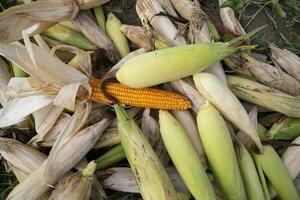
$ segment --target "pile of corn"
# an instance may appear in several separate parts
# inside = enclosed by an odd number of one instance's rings
[[[227,33],[219,33],[213,23],[197,1],[183,0],[136,0],[136,10],[142,25],[136,26],[123,24],[114,13],[106,11],[103,5],[110,0],[56,0],[25,1],[0,13],[0,102],[2,106],[0,113],[0,127],[5,131],[0,140],[0,155],[8,170],[16,176],[17,182],[7,196],[8,200],[34,200],[38,199],[65,200],[112,199],[106,194],[111,192],[139,193],[144,200],[214,200],[266,200],[270,199],[299,200],[300,187],[300,58],[288,50],[269,44],[271,63],[255,52],[255,46],[251,44],[251,37],[259,32],[261,28],[246,33],[226,0],[220,0],[220,16]],[[26,141],[20,142],[14,130],[21,134],[33,132]],[[224,34],[230,35],[231,41],[220,41]],[[224,68],[231,70],[230,75],[225,74]]]

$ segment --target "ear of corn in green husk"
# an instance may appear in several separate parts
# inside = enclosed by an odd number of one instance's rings
[[[300,173],[300,156],[299,158],[300,152],[300,146],[289,146],[284,153],[281,158],[283,162],[288,170],[290,175],[291,175],[292,179],[296,179],[296,178]],[[300,145],[300,136],[293,141],[291,145]]]
[[[118,145],[112,148],[102,155],[97,159],[96,158],[95,162],[97,165],[97,169],[104,169],[121,161],[126,158],[126,157],[125,153],[121,144]]]
[[[122,33],[120,29],[122,24],[121,25],[121,21],[112,13],[108,13],[107,19],[106,22],[106,32],[108,36],[113,42],[118,51],[121,56],[121,57],[125,57],[130,51],[128,41],[124,34]]]
[[[68,28],[59,24],[56,24],[43,32],[42,34],[53,39],[63,42],[63,43],[78,47],[79,48],[86,50],[93,50],[95,47],[95,45],[93,44],[85,37],[80,33],[79,33]]]
[[[110,128],[106,130],[101,137],[97,142],[93,148],[99,148],[111,146],[118,144],[122,141],[120,141],[120,136],[118,131],[117,128]]]
[[[85,36],[93,43],[98,47],[105,50],[106,54],[106,55],[113,63],[117,63],[120,59],[120,56],[114,45],[110,39],[108,37],[98,26],[87,14],[80,12],[72,21],[81,31],[83,34]]]
[[[80,28],[79,30],[71,21],[63,21],[59,23],[59,24],[68,28],[74,31],[80,32]]]
[[[271,50],[271,54],[274,62],[277,64],[284,70],[293,77],[299,81],[300,81],[300,58],[296,55],[290,51],[286,49],[282,49],[278,48],[275,44],[271,43],[270,42],[269,46]]]
[[[99,6],[106,3],[110,1],[111,0],[76,0],[77,4],[79,7],[79,9],[83,10],[87,10],[93,8],[97,6]]]
[[[194,76],[194,81],[198,90],[199,90],[201,94],[215,106],[219,109],[222,114],[230,121],[249,136],[260,151],[262,150],[262,145],[258,136],[256,129],[254,125],[250,120],[248,115],[242,105],[236,97],[223,82],[222,82],[215,76],[211,74],[207,73],[199,73]]]
[[[154,16],[160,13],[165,13],[164,9],[161,7],[160,3],[156,0],[138,0],[136,4],[136,10],[143,23],[144,15],[155,30],[163,36],[164,36],[169,43],[175,46],[183,45],[187,45],[186,44],[185,38],[181,35],[177,35],[178,31],[174,24],[172,22],[168,17],[164,16]]]
[[[193,147],[188,138],[184,130],[181,126],[176,120],[168,111],[164,111],[160,110],[159,115],[160,130],[162,137],[172,161],[181,176],[194,197],[194,198],[198,200],[203,199],[216,199],[213,189],[199,157],[196,151]]]
[[[267,134],[268,137],[272,139],[288,140],[292,140],[300,136],[300,119],[298,118],[293,118],[285,117],[278,121],[278,122],[273,124],[273,125]]]
[[[143,28],[139,26],[125,25],[121,25],[120,29],[122,33],[124,33],[126,36],[132,43],[141,48],[144,48],[149,51],[150,50],[151,50],[153,45],[152,44],[150,37],[146,34]]]
[[[298,194],[292,179],[287,169],[284,165],[280,158],[277,154],[273,147],[266,145],[263,146],[264,150],[264,154],[253,154],[255,162],[256,162],[257,168],[261,168],[263,172],[262,176],[263,175],[265,175],[275,189],[280,199],[294,200],[298,200],[299,198]]]
[[[233,93],[239,98],[264,107],[269,109],[275,111],[282,113],[290,117],[300,117],[300,100],[298,97],[294,97],[279,91],[272,88],[251,80],[236,76],[227,76],[229,85]]]
[[[246,194],[248,200],[264,200],[264,194],[256,168],[253,160],[250,154],[243,144],[239,144],[236,148],[237,159],[239,164],[239,166],[241,173]]]
[[[115,168],[110,168],[103,171],[101,171],[97,173],[97,177],[101,180],[103,180],[103,186],[108,189],[125,192],[132,193],[138,193],[140,192],[136,181],[134,178],[134,174],[130,168],[122,167],[117,167]],[[175,168],[166,168],[166,170],[177,192],[181,192],[184,193],[189,192],[189,191],[184,182],[180,176]]]
[[[94,176],[94,173],[96,169],[96,162],[92,161],[81,171],[75,173],[65,178],[61,181],[58,184],[55,189],[52,193],[49,200],[62,200],[66,199],[83,200],[89,199],[91,191],[92,184]]]
[[[171,111],[172,114],[176,119],[182,127],[184,129],[184,133],[186,134],[197,153],[202,163],[204,168],[207,168],[207,162],[204,150],[201,141],[198,130],[197,125],[194,118],[189,111]]]
[[[162,83],[179,79],[202,71],[216,62],[221,60],[242,48],[253,48],[249,46],[245,47],[235,47],[241,42],[255,34],[264,27],[261,27],[245,35],[226,43],[222,43],[198,44],[188,45],[159,50],[142,54],[130,59],[122,65],[121,69],[116,74],[117,79],[122,83],[131,87],[136,88],[148,87]]]
[[[259,123],[257,123],[257,132],[261,140],[266,140],[267,139],[267,135],[268,129],[264,127],[264,126]]]
[[[15,78],[16,77],[28,77],[28,74],[25,72],[19,67],[15,64],[13,63],[11,63],[12,72]]]
[[[106,20],[103,8],[102,6],[100,6],[93,8],[93,9],[96,19],[98,25],[105,34],[106,32]]]
[[[208,103],[201,108],[198,114],[197,119],[198,127],[203,146],[215,178],[223,195],[223,199],[238,199],[236,200],[246,199],[246,196],[237,160],[232,141],[230,135],[229,131],[225,122],[221,115],[215,107]]]
[[[133,172],[138,185],[142,196],[144,200],[157,199],[163,200],[166,199],[170,199],[174,200],[178,199],[174,188],[169,177],[159,159],[156,155],[151,146],[139,128],[133,120],[129,118],[129,117],[123,108],[118,105],[115,105],[115,111],[117,115],[119,131],[121,136],[121,142],[130,165]]]

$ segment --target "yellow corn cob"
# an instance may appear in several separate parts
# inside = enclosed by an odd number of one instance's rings
[[[111,82],[107,84],[106,88],[108,93],[112,95],[119,100],[119,103],[139,107],[154,108],[159,109],[178,110],[182,110],[187,109],[191,107],[189,100],[184,96],[171,92],[161,90],[152,88],[140,88],[142,89],[131,88],[120,83]],[[89,99],[93,101],[104,103],[114,103],[110,99],[106,98],[100,87],[101,80],[97,79],[91,79],[89,83],[92,87],[92,93]]]

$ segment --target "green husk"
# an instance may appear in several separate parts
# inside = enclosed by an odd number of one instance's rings
[[[98,25],[105,34],[106,31],[106,19],[104,14],[103,7],[101,6],[100,6],[93,8],[93,9],[96,19]]]
[[[44,30],[43,35],[47,36],[51,38],[62,42],[69,45],[75,46],[82,49],[87,50],[93,50],[95,47],[95,45],[93,44],[85,37],[80,33],[79,33],[68,28],[59,24],[55,24],[57,25],[53,26],[45,31]]]
[[[226,123],[217,109],[210,104],[208,102],[205,106],[201,107],[199,112],[197,118],[198,127],[203,146],[205,151],[214,176],[218,184],[224,199],[237,200],[246,199],[246,194],[244,188],[242,179],[237,160],[233,145],[229,131],[227,127]]]
[[[291,118],[285,117],[278,122],[273,124],[273,125],[267,134],[267,136],[271,138],[272,139],[291,140],[292,140],[300,136],[300,119],[298,118]]]
[[[123,147],[128,161],[134,174],[142,196],[144,200],[152,200],[156,199],[163,200],[169,200],[167,199],[178,200],[177,194],[165,169],[149,143],[135,122],[131,119],[129,117],[123,108],[118,105],[113,106],[117,115],[118,121],[118,125],[121,138],[121,143]]]
[[[300,117],[300,98],[291,96],[267,86],[261,84],[251,80],[236,76],[227,76],[229,86],[234,94],[241,99],[262,106],[271,110],[279,112],[284,114],[290,117]]]
[[[110,128],[105,131],[103,135],[97,142],[93,148],[100,148],[112,146],[118,144],[120,144],[121,140],[120,141],[120,136],[117,129],[116,131],[115,128]]]
[[[59,24],[68,28],[74,31],[80,32],[80,29],[75,26],[71,21],[62,21],[64,22],[60,22]]]
[[[122,24],[121,25],[121,21],[112,13],[109,13],[107,17],[106,26],[106,30],[107,34],[109,37],[113,42],[118,51],[121,56],[121,57],[125,57],[126,55],[130,53],[130,51],[128,41],[124,34],[122,33],[120,29]]]
[[[184,130],[174,117],[170,113],[166,111],[159,111],[159,117],[160,129],[163,140],[169,154],[176,168],[181,176],[194,197],[194,198],[198,200],[203,199],[216,199],[213,189],[201,161],[191,143]]]
[[[264,150],[264,154],[253,154],[255,162],[256,162],[257,168],[261,168],[261,169],[272,185],[275,188],[278,195],[281,199],[292,200],[298,200],[299,198],[298,194],[292,179],[287,169],[284,165],[280,158],[272,146],[265,145],[263,146]],[[262,172],[261,175],[262,177]]]
[[[95,161],[96,165],[97,163],[97,167],[98,171],[99,169],[101,170],[111,166],[121,161],[126,158],[125,152],[124,151],[122,145],[118,145],[112,148],[97,159]]]
[[[29,75],[25,72],[17,65],[13,63],[11,63],[11,66],[14,77],[28,77]]]

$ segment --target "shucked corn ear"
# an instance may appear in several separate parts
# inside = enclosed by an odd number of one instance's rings
[[[248,200],[264,200],[264,194],[257,171],[256,170],[254,162],[250,154],[243,144],[240,144],[236,149],[237,158],[239,165],[242,177],[245,190],[246,194]]]
[[[201,161],[191,143],[184,130],[174,117],[167,111],[160,110],[159,115],[160,130],[164,143],[171,158],[176,168],[186,184],[189,189],[196,200],[205,199],[216,199],[213,189]]]
[[[112,13],[109,13],[107,17],[106,26],[106,32],[108,36],[113,42],[118,51],[121,56],[121,57],[125,57],[130,51],[128,41],[124,34],[122,33],[120,29],[121,27],[121,23],[119,19]]]
[[[198,127],[203,146],[207,156],[208,160],[213,172],[215,178],[218,184],[223,195],[223,199],[238,200],[246,199],[246,196],[240,172],[236,156],[230,134],[228,129],[226,123],[216,108],[209,103],[201,107],[199,112],[197,118]]]
[[[89,41],[89,40],[80,33],[70,29],[66,27],[59,24],[57,24],[44,31],[42,34],[59,41],[63,42],[63,43],[78,47],[79,48],[86,50],[93,50],[95,47],[96,46]]]
[[[267,136],[273,139],[274,139],[292,140],[300,136],[300,119],[298,118],[291,118],[285,117],[278,122],[273,124],[273,125],[267,134]]]
[[[144,200],[171,200],[177,200],[177,194],[166,171],[155,153],[145,137],[135,122],[131,119],[129,117],[123,108],[119,105],[115,105],[115,110],[118,120],[118,126],[120,133],[121,139],[121,143],[123,147],[128,161],[133,172],[138,185],[142,196]]]
[[[147,88],[137,89],[128,87],[119,83],[108,83],[107,88],[107,92],[108,92],[119,100],[119,102],[128,105],[151,108],[164,109],[179,110],[186,109],[190,108],[190,103],[187,98],[178,94],[166,91],[151,88]],[[89,84],[93,87],[92,94],[89,98],[90,100],[97,101],[103,103],[112,103],[112,101],[106,98],[100,88],[101,80],[97,79],[91,79]]]
[[[300,117],[300,98],[291,96],[287,94],[274,89],[251,80],[236,76],[227,76],[229,85],[233,93],[239,98],[264,107],[269,109],[275,111],[282,113],[290,117]]]
[[[260,151],[262,150],[262,145],[258,136],[257,131],[255,125],[251,121],[247,113],[242,105],[236,97],[225,84],[214,75],[207,73],[199,73],[194,76],[194,81],[198,90],[199,90],[202,95],[216,107],[217,107],[224,116],[241,130],[247,134],[252,140]]]
[[[277,193],[280,198],[280,199],[287,200],[299,200],[299,197],[296,189],[292,179],[289,173],[280,158],[277,154],[273,147],[266,145],[263,146],[264,150],[264,154],[254,154],[254,159],[257,166],[257,168],[261,168],[263,172],[264,173],[259,176],[265,175],[276,190]]]
[[[120,69],[116,74],[117,79],[122,83],[131,87],[136,88],[148,87],[175,80],[194,74],[198,72],[202,71],[216,62],[221,60],[237,51],[237,47],[232,47],[226,43],[212,43],[210,44],[196,44],[164,49],[142,54],[130,59],[122,65]]]
[[[92,161],[81,171],[73,174],[63,179],[52,193],[49,200],[64,200],[68,199],[79,200],[85,200],[89,199],[91,191],[92,183],[94,177],[94,173],[96,169],[96,163]]]

